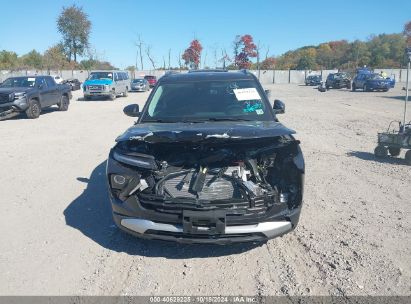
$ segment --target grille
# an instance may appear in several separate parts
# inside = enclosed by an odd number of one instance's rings
[[[88,86],[90,91],[93,90],[103,90],[103,86],[101,85],[91,85],[89,86]]]
[[[0,103],[4,103],[9,102],[9,94],[3,94],[5,93],[1,94],[0,95]]]

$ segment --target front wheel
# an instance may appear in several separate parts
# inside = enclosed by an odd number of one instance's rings
[[[388,147],[389,154],[394,157],[398,156],[400,154],[401,150],[400,148],[394,147]]]
[[[67,111],[69,106],[69,99],[68,97],[64,95],[64,97],[63,95],[60,101],[57,105],[58,105],[58,110],[61,111]]]
[[[356,87],[354,83],[352,85],[352,91],[355,92],[356,91]]]
[[[41,111],[41,107],[39,102],[35,100],[31,100],[29,106],[25,112],[27,117],[30,119],[37,119],[40,115]]]
[[[124,93],[123,92],[123,97],[127,97],[128,95],[128,89],[127,87]]]
[[[113,100],[117,99],[115,98],[117,97],[115,92],[112,92],[112,94],[110,94],[109,99],[113,101]]]
[[[383,158],[387,156],[388,155],[388,151],[386,147],[382,146],[377,146],[374,151],[375,156],[378,158]]]
[[[364,85],[363,87],[363,91],[366,92],[370,91],[369,90],[367,85]]]

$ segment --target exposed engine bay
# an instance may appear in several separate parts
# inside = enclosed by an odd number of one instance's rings
[[[113,158],[124,165],[133,167],[136,174],[129,176],[124,184],[117,187],[112,175],[111,184],[119,198],[123,200],[132,195],[137,195],[140,200],[144,202],[160,201],[163,206],[172,205],[194,206],[202,208],[222,208],[235,209],[240,206],[251,208],[263,206],[267,208],[275,204],[285,203],[290,208],[296,207],[301,201],[302,193],[302,184],[301,175],[303,168],[303,163],[298,165],[299,142],[288,136],[267,139],[239,140],[219,140],[191,143],[152,143],[144,141],[125,141],[118,144],[113,153]]]

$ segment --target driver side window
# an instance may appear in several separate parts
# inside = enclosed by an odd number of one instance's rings
[[[37,78],[36,81],[36,86],[39,87],[41,86],[42,90],[43,89],[47,88],[47,84],[44,78],[42,76],[41,78]]]

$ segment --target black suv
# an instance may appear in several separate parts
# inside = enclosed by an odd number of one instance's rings
[[[305,81],[305,85],[310,86],[320,85],[322,80],[322,76],[320,75],[308,75]]]
[[[344,88],[351,89],[351,79],[348,73],[338,72],[340,73],[332,73],[327,76],[326,83],[326,88],[327,90],[331,88],[336,89]]]
[[[292,136],[294,132],[277,121],[276,114],[284,113],[285,104],[278,100],[271,106],[266,94],[255,76],[248,72],[206,71],[198,71],[181,74],[167,74],[160,79],[141,112],[138,105],[129,105],[123,109],[128,116],[139,117],[137,123],[116,139],[117,143],[110,152],[107,164],[107,176],[114,221],[122,229],[139,237],[187,242],[215,243],[220,244],[250,241],[259,242],[282,235],[294,229],[298,222],[302,205],[304,173],[304,161],[299,142]]]

